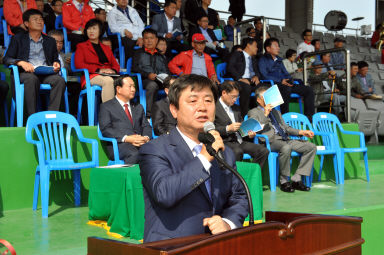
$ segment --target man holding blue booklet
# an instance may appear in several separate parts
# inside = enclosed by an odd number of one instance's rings
[[[266,105],[264,99],[263,94],[271,87],[268,85],[261,85],[256,88],[255,95],[257,102],[259,106],[249,111],[248,116],[257,120],[264,126],[261,134],[268,136],[269,143],[272,151],[279,153],[280,181],[280,189],[284,192],[294,192],[295,190],[308,191],[311,189],[305,186],[301,180],[303,176],[309,176],[312,170],[314,158],[316,154],[316,145],[306,140],[293,140],[289,138],[290,135],[295,136],[303,136],[311,138],[315,135],[311,130],[301,130],[295,129],[287,125],[282,118],[280,111],[272,108],[271,104]],[[295,151],[301,154],[300,162],[298,168],[293,176],[290,178],[290,166],[291,152]]]
[[[252,157],[254,163],[258,163],[262,169],[265,161],[268,157],[269,151],[265,146],[253,143],[253,138],[255,137],[256,133],[252,131],[248,131],[247,137],[242,137],[238,132],[243,121],[239,105],[234,104],[239,96],[239,87],[237,83],[233,81],[226,81],[220,85],[222,91],[220,99],[216,103],[215,126],[219,132],[223,140],[225,145],[231,148],[235,154],[236,161],[241,161],[245,152]]]

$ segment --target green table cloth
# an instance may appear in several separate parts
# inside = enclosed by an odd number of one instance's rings
[[[89,220],[93,221],[98,220],[106,221],[110,228],[109,232],[115,233],[138,240],[143,239],[144,227],[144,206],[143,189],[140,174],[140,170],[138,164],[131,167],[117,168],[95,168],[91,170],[90,177],[89,206]],[[237,169],[249,186],[253,204],[255,220],[260,220],[262,217],[263,202],[262,197],[262,184],[261,171],[258,164],[243,162],[237,162]]]

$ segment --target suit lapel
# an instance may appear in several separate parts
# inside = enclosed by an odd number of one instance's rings
[[[128,124],[129,125],[132,127],[132,131],[133,130],[133,126],[124,110],[121,106],[121,105],[116,98],[114,98],[113,101],[115,105],[115,108],[118,109],[117,112],[120,116],[120,118],[125,120]],[[132,118],[133,120],[133,108],[131,104],[131,106]]]
[[[211,201],[213,205],[213,213],[216,210],[220,195],[220,188],[221,182],[222,170],[220,169],[216,160],[215,160],[213,161],[212,162],[212,166],[210,170],[211,186],[211,192],[212,200],[214,201]]]
[[[168,25],[167,21],[166,16],[165,14],[162,14],[162,22],[164,27],[166,28],[166,32],[165,33],[169,32],[168,31]]]
[[[179,156],[179,158],[183,160],[184,161],[188,161],[193,159],[194,157],[191,150],[189,148],[187,144],[180,134],[178,130],[175,128],[173,129],[172,129],[169,135],[170,137],[170,145],[175,147],[174,148],[175,154]],[[212,203],[205,185],[205,183],[203,183],[198,186],[199,190],[203,193],[204,197],[211,203]]]
[[[217,100],[216,114],[219,115],[221,114],[226,120],[226,123],[231,124],[232,122],[227,113],[220,102],[218,101]]]

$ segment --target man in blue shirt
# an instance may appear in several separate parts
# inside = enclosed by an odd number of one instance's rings
[[[284,102],[280,107],[281,113],[283,114],[289,111],[289,105],[290,97],[291,93],[295,93],[300,95],[304,101],[304,114],[311,120],[314,113],[314,94],[312,88],[308,86],[296,84],[293,84],[293,80],[285,68],[282,62],[282,58],[278,56],[280,48],[278,39],[274,38],[268,38],[264,43],[265,54],[260,58],[258,63],[259,71],[261,76],[261,80],[270,80],[277,85],[283,98]]]

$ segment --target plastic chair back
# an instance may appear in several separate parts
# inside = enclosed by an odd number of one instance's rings
[[[5,19],[3,19],[2,22],[2,26],[4,38],[4,47],[7,48],[8,48],[11,38],[11,35],[8,34],[8,30],[7,23]]]
[[[62,19],[62,15],[58,15],[56,18],[55,23],[55,29],[64,31],[63,32],[64,42],[64,51],[67,55],[67,53],[71,52],[71,45],[69,39],[68,41],[67,33],[67,29],[64,27]]]
[[[220,82],[221,83],[225,81],[226,80],[234,80],[231,78],[224,78],[224,77],[226,73],[226,71],[227,63],[221,63],[217,65],[216,70],[217,77]]]
[[[0,8],[0,19],[1,23],[4,18],[3,12],[3,8]],[[4,30],[2,24],[0,27],[0,34],[3,34]]]

